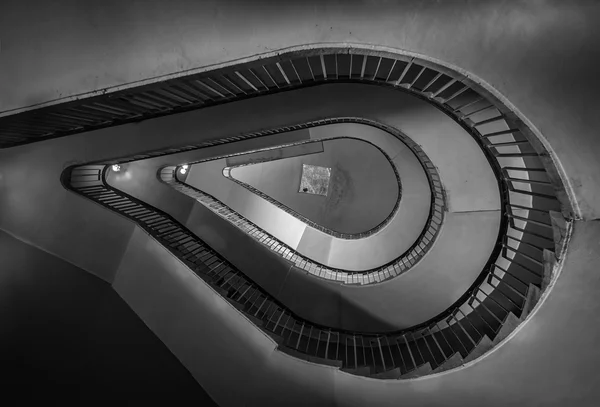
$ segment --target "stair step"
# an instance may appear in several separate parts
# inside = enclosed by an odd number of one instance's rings
[[[553,235],[555,244],[555,252],[558,257],[563,252],[563,247],[566,241],[567,229],[568,225],[561,212],[551,211],[549,213],[553,231]]]
[[[261,327],[264,325],[264,321],[254,316],[244,312],[244,314],[251,322],[260,327]]]
[[[325,365],[340,368],[342,367],[342,361],[336,360],[326,359],[314,356],[310,356],[303,353],[297,351],[286,346],[281,345],[277,348],[282,352],[300,359],[308,361],[317,364]]]
[[[361,366],[363,367],[353,368],[342,368],[341,370],[348,373],[359,376],[370,377],[371,375],[371,371],[370,367],[366,366]]]
[[[261,327],[264,325],[264,321],[259,318],[245,312],[244,307],[244,306],[236,302],[232,301],[229,302],[236,308],[242,312],[246,318],[250,320],[251,322],[259,327]]]
[[[464,357],[464,363],[467,363],[478,358],[492,348],[492,342],[487,335],[484,335],[478,344],[469,354],[465,359]]]
[[[400,378],[401,374],[400,368],[395,368],[384,372],[373,374],[372,373],[371,377],[381,379],[396,379]]]
[[[450,370],[460,366],[464,364],[463,358],[462,357],[459,352],[456,352],[455,354],[445,361],[435,369],[434,369],[432,373],[438,373],[444,371]]]
[[[212,278],[211,278],[197,268],[192,268],[192,271],[199,277],[208,284],[210,285],[213,281]]]
[[[267,330],[264,330],[264,332],[268,335],[280,346],[282,346],[284,342],[284,338],[274,333]]]
[[[555,253],[549,250],[545,249],[543,251],[543,256],[544,274],[541,285],[541,292],[545,291],[554,276],[554,268],[556,264],[556,258]]]
[[[191,269],[193,270],[197,267],[196,264],[191,261],[183,259],[183,263]]]
[[[399,377],[401,379],[405,379],[414,378],[427,375],[431,373],[433,369],[432,369],[430,364],[431,363],[427,362],[426,363],[411,371]]]
[[[289,346],[282,345],[278,346],[278,350],[282,352],[295,357],[299,359],[306,360],[307,360],[307,355],[304,354],[288,347]]]
[[[244,307],[239,303],[235,301],[230,300],[229,302],[236,308],[241,311],[243,312],[244,311]]]
[[[525,302],[521,316],[521,320],[525,319],[533,309],[537,303],[541,295],[541,290],[537,286],[530,284],[528,289],[527,298]]]
[[[223,297],[227,299],[228,291],[217,285],[213,283],[209,283],[210,286],[218,293]]]
[[[341,369],[343,365],[343,361],[339,360],[326,359],[314,356],[308,356],[307,354],[307,360],[314,363],[326,365],[336,367]]]
[[[514,314],[510,312],[504,322],[502,327],[492,342],[492,346],[494,347],[509,335],[519,324],[521,320]]]

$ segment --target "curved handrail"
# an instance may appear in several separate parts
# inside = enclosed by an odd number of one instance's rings
[[[406,252],[400,253],[397,258],[378,267],[356,271],[346,270],[327,266],[299,253],[213,196],[179,180],[177,168],[173,166],[158,169],[158,179],[181,192],[195,199],[219,216],[228,220],[238,228],[243,230],[256,240],[304,271],[320,278],[337,281],[347,284],[372,284],[382,282],[401,275],[419,262],[431,248],[439,233],[444,218],[445,198],[440,178],[434,165],[419,146],[396,129],[369,119],[362,118],[340,117],[320,120],[268,130],[268,134],[277,134],[281,132],[337,123],[358,123],[379,128],[395,136],[407,145],[419,160],[427,176],[431,192],[430,212],[424,227],[415,241]],[[224,157],[219,156],[192,162],[188,164],[204,162]],[[251,134],[253,138],[265,135],[261,132]],[[242,155],[241,152],[227,156]]]
[[[375,234],[389,224],[398,211],[402,192],[402,183],[396,166],[386,152],[369,141],[346,136],[339,136],[337,137],[329,138],[325,141],[344,139],[358,140],[362,142],[367,143],[377,150],[386,158],[393,170],[398,186],[398,195],[393,208],[389,215],[377,225],[367,231],[356,233],[345,233],[339,232],[319,224],[313,221],[286,205],[280,202],[256,188],[235,178],[231,174],[232,169],[254,164],[255,162],[248,164],[240,164],[223,168],[223,176],[252,192],[276,207],[295,217],[312,228],[339,239],[361,239]],[[311,139],[312,140],[284,144],[276,148],[294,146],[317,142],[325,140]],[[195,164],[211,160],[203,160],[198,162],[188,163],[189,164]],[[272,147],[266,149],[254,150],[252,152],[272,149]],[[217,157],[213,159],[218,159],[222,157]],[[332,119],[327,119],[328,122]]]
[[[481,146],[498,179],[505,214],[497,246],[480,276],[458,301],[441,314],[418,326],[399,332],[376,335],[345,332],[315,325],[298,318],[236,270],[229,268],[196,239],[155,209],[105,185],[100,170],[83,167],[69,169],[64,186],[135,220],[158,231],[157,238],[183,258],[199,260],[193,267],[201,268],[217,278],[214,282],[228,290],[223,295],[260,320],[266,331],[284,336],[286,347],[309,358],[320,357],[319,361],[341,360],[344,367],[360,374],[361,366],[368,366],[372,374],[406,374],[427,363],[438,370],[453,367],[451,361],[458,351],[463,362],[482,353],[480,346],[487,340],[502,338],[507,334],[502,328],[511,314],[523,317],[536,298],[533,294],[545,286],[551,264],[561,252],[555,245],[553,227],[559,211],[572,212],[559,173],[542,144],[522,121],[495,97],[470,79],[427,61],[391,53],[333,47],[309,52],[289,52],[212,71],[174,79],[138,89],[131,89],[106,97],[80,101],[84,110],[60,123],[72,132],[143,119],[300,87],[332,82],[356,82],[376,84],[408,92],[435,105],[465,128]],[[104,160],[102,164],[136,160],[229,142],[243,140],[241,135],[226,139],[135,155],[124,159]],[[60,106],[37,112],[37,124],[54,123],[62,119],[47,119],[44,112],[55,113]],[[102,179],[94,181],[78,181],[80,176]],[[26,120],[28,114],[22,114],[19,119]]]
[[[513,276],[513,281],[505,279],[512,274],[507,270],[505,276],[499,276],[492,270],[484,276],[498,279],[494,291],[496,296],[486,292],[481,284],[461,297],[455,304],[439,315],[419,325],[395,332],[367,333],[330,328],[310,322],[296,315],[168,214],[107,184],[105,178],[108,166],[100,165],[69,166],[62,174],[61,181],[66,188],[132,220],[188,265],[193,271],[249,317],[254,323],[277,341],[280,350],[311,361],[341,367],[352,373],[387,378],[413,374],[424,366],[437,371],[452,367],[458,353],[463,361],[478,355],[477,347],[488,343],[492,332],[500,336],[501,319],[510,313],[523,316],[526,312],[526,298],[531,288],[525,286],[525,293],[515,296],[508,293],[519,293],[518,278]],[[493,303],[496,310],[491,311]],[[496,320],[495,328],[491,325]]]

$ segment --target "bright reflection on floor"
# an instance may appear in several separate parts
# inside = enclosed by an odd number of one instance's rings
[[[331,168],[303,164],[303,168],[302,172],[299,192],[311,194],[327,196],[331,172]]]

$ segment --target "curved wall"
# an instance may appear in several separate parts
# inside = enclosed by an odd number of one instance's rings
[[[322,152],[236,167],[231,167],[231,177],[254,187],[298,213],[324,227],[341,233],[358,234],[374,229],[390,216],[400,198],[400,186],[390,162],[377,148],[370,144],[360,140],[345,138],[316,143],[322,145]],[[328,168],[331,172],[327,192],[325,196],[299,192],[304,164]]]
[[[406,273],[382,283],[364,287],[353,287],[319,279],[293,267],[280,256],[272,253],[223,219],[217,217],[205,207],[159,181],[154,171],[169,163],[195,162],[200,159],[279,145],[278,134],[249,140],[133,162],[125,165],[128,176],[118,176],[110,171],[108,179],[109,184],[171,214],[245,273],[301,316],[324,325],[369,332],[398,330],[420,323],[442,312],[462,295],[481,272],[489,258],[498,236],[500,215],[498,210],[447,213],[440,235],[430,254]],[[221,115],[247,132],[262,128],[269,128],[273,122],[301,123],[317,115],[356,113],[355,104],[347,95],[359,92],[373,109],[369,115],[378,120],[377,107],[398,106],[399,102],[393,96],[398,94],[401,102],[404,95],[384,88],[353,84],[340,84],[315,87],[267,96],[181,115],[177,118],[165,117],[147,128],[159,132],[169,127],[171,134],[185,134],[188,129],[183,118],[191,115],[189,123],[198,122],[206,123],[202,134],[225,137],[236,131],[225,126],[211,127],[210,118]],[[186,182],[195,185],[199,182],[211,187],[208,192],[244,209],[272,215],[263,218],[284,234],[281,239],[296,239],[307,234],[304,229],[296,229],[297,219],[275,208],[269,212],[262,199],[221,176],[226,159],[207,161],[203,171],[195,171],[193,165]],[[377,253],[392,259],[402,253],[395,240],[387,241],[385,247],[377,247],[361,241],[345,240],[359,246],[369,261],[380,261]],[[370,128],[369,140],[383,144],[387,140],[386,148],[389,155],[393,150],[399,166],[403,165],[403,151],[411,152],[401,143],[389,143],[389,134]],[[336,124],[325,131],[327,126],[315,127],[318,131],[310,136],[324,138],[348,134],[347,124]],[[194,203],[189,216],[175,210],[182,198]],[[455,147],[462,146],[461,138],[471,137],[460,130],[456,135]],[[354,253],[340,251],[339,259],[355,259]],[[253,122],[238,120],[241,111],[253,118]],[[389,122],[402,122],[389,112],[386,117]],[[256,115],[259,111],[271,111],[270,117]],[[415,176],[406,175],[405,184],[415,181]],[[470,195],[478,196],[479,191],[472,189]],[[468,167],[472,162],[463,161],[461,165]],[[231,190],[234,185],[243,196]],[[233,110],[235,104],[239,110]]]
[[[290,125],[290,119],[280,121],[275,114],[285,115],[284,110],[292,111],[296,123],[301,123],[300,117],[310,118],[328,116],[367,117],[397,128],[421,146],[440,173],[447,198],[448,212],[463,212],[494,211],[499,215],[500,201],[496,179],[481,149],[468,133],[451,119],[433,106],[410,95],[388,89],[357,84],[326,84],[314,88],[294,90],[294,98],[289,99],[282,95],[274,95],[273,101],[279,97],[283,104],[280,110],[270,109],[269,123]],[[359,133],[352,133],[355,128],[347,123],[310,128],[310,138],[319,140],[353,134],[377,145],[391,157],[399,170],[400,178],[404,179],[403,196],[395,221],[404,222],[402,227],[387,227],[377,234],[360,240],[373,240],[372,244],[333,238],[325,233],[309,228],[290,215],[268,210],[262,199],[237,185],[218,181],[225,161],[202,164],[212,172],[198,172],[193,167],[186,182],[202,190],[210,186],[206,191],[224,202],[233,205],[233,209],[247,216],[292,247],[320,263],[348,270],[362,270],[379,266],[395,259],[398,253],[409,248],[414,239],[410,240],[403,233],[421,230],[427,213],[422,197],[428,188],[424,173],[419,180],[414,169],[419,167],[416,158],[404,144],[384,131],[368,126]],[[250,100],[240,102],[245,110],[260,102]],[[493,234],[498,232],[493,228],[479,232]],[[360,101],[352,96],[358,92],[363,95]],[[281,233],[283,224],[291,225]],[[264,122],[257,127],[265,128]],[[205,132],[213,131],[206,126]]]
[[[481,83],[510,106],[519,108],[538,137],[551,143],[561,163],[570,174],[588,174],[587,170],[593,166],[600,142],[595,142],[592,103],[584,102],[580,95],[589,95],[590,84],[597,80],[585,60],[598,53],[593,41],[598,28],[588,23],[599,10],[597,5],[529,3],[505,4],[454,4],[450,10],[447,5],[427,6],[418,1],[405,2],[402,6],[388,4],[365,8],[317,5],[304,9],[289,2],[290,13],[280,14],[281,9],[245,7],[243,23],[227,17],[239,11],[239,4],[218,5],[214,3],[191,5],[182,0],[183,7],[174,6],[167,12],[160,3],[132,4],[126,7],[109,2],[105,10],[119,7],[118,15],[86,9],[74,4],[53,21],[47,21],[46,3],[37,5],[34,12],[22,3],[8,5],[1,11],[3,34],[11,39],[11,47],[3,46],[2,104],[0,110],[8,114],[28,106],[97,91],[109,92],[121,87],[133,86],[135,81],[151,82],[183,70],[209,66],[287,47],[307,48],[303,44],[354,44],[368,48],[387,49],[412,56],[426,55],[462,72],[477,83]],[[594,177],[583,176],[569,182],[584,201],[574,211],[592,219],[596,192]],[[592,147],[576,153],[572,143],[563,138],[563,134],[577,134]],[[53,56],[41,64],[30,64],[27,58],[37,58],[39,48]],[[560,87],[565,75],[582,79],[579,86]],[[74,28],[79,35],[70,35],[62,29],[72,20],[81,22]],[[23,21],[37,22],[26,33],[13,23]],[[452,41],[438,41],[448,35],[448,27],[470,27],[450,34]],[[551,64],[548,55],[570,61],[568,65]],[[272,21],[278,21],[285,29],[273,35]],[[562,114],[566,100],[573,109],[572,117]],[[518,76],[529,78],[537,76],[536,81],[505,81]],[[218,6],[219,12],[210,17],[204,12]],[[552,47],[532,45],[545,40]],[[53,33],[54,42],[48,42],[49,32]],[[578,67],[578,75],[567,67]],[[205,38],[219,38],[213,44]],[[510,94],[511,104],[502,96]],[[130,41],[123,41],[122,31]],[[542,75],[549,65],[554,67]],[[346,26],[352,20],[352,29]],[[543,128],[543,135],[536,128]]]
[[[176,71],[304,42],[352,40],[366,44],[383,44],[433,56],[457,64],[485,79],[505,95],[541,130],[560,159],[574,187],[580,210],[574,213],[588,219],[598,218],[600,189],[595,175],[600,142],[596,136],[599,125],[595,99],[598,46],[598,5],[547,2],[489,3],[426,4],[415,2],[352,8],[321,4],[310,7],[294,7],[292,14],[278,10],[250,9],[241,22],[230,18],[240,4],[214,5],[199,3],[187,9],[170,4],[167,11],[157,3],[127,4],[108,2],[95,11],[76,3],[68,10],[44,2],[34,9],[25,3],[3,3],[0,28],[11,41],[2,43],[2,109],[8,109]],[[405,383],[379,383],[329,371],[250,344],[236,355],[240,358],[227,366],[230,379],[248,385],[233,393],[212,382],[210,390],[219,396],[219,404],[242,405],[246,398],[282,404],[395,405],[400,400],[407,405],[444,405],[454,402],[461,405],[593,405],[598,398],[596,328],[588,323],[599,313],[595,293],[599,290],[595,269],[599,229],[594,222],[578,224],[563,274],[545,304],[508,344],[486,359],[459,372]],[[36,160],[44,157],[57,168],[74,159],[83,161],[106,154],[134,154],[140,141],[150,148],[163,146],[165,140],[156,134],[141,134],[128,125],[129,135],[116,128],[77,136],[68,140],[43,142],[47,149],[34,145],[2,152],[3,193],[33,203],[40,194],[48,199],[57,188],[48,181],[34,186],[4,181],[28,168],[43,181],[55,177],[46,166],[35,167]],[[2,225],[72,259],[77,255],[61,248],[79,240],[92,243],[94,238],[81,234],[74,227],[57,242],[37,236],[39,217],[12,217],[23,213],[18,205],[8,206],[2,201]],[[232,319],[220,325],[215,317],[223,308],[211,303],[209,309],[199,317],[214,318],[215,335],[234,332]],[[74,196],[48,208],[47,215],[68,214],[73,221],[86,218],[71,211]],[[52,218],[45,226],[58,232],[69,221]],[[211,358],[212,348],[196,346],[198,354]],[[106,223],[90,219],[90,229]],[[53,156],[62,149],[70,150],[68,156]],[[23,21],[33,21],[28,30],[21,29]],[[246,337],[245,330],[237,330],[240,340]],[[87,140],[86,147],[76,142],[76,138]],[[46,57],[47,64],[32,63]],[[124,31],[131,41],[122,41]],[[202,377],[210,383],[208,373]]]
[[[223,160],[210,161],[192,166],[186,179],[186,183],[217,198],[273,235],[300,253],[317,262],[328,266],[345,270],[366,270],[381,266],[396,259],[413,245],[426,226],[430,210],[431,194],[427,176],[415,154],[401,141],[386,132],[371,126],[343,123],[315,127],[308,130],[308,138],[316,140],[327,140],[351,135],[358,140],[362,139],[382,149],[388,156],[393,157],[392,162],[403,181],[403,197],[397,210],[383,229],[374,234],[363,238],[350,240],[334,236],[308,225],[299,219],[286,213],[245,188],[222,177]],[[279,101],[284,104],[296,99],[307,104],[303,111],[308,112],[308,106],[315,105],[321,115],[327,112],[325,107],[311,103],[311,98],[320,97],[326,92],[331,101],[340,95],[333,88],[327,88],[322,91],[303,93],[299,94],[295,92]],[[267,128],[271,118],[265,117],[260,125]],[[365,93],[366,100],[373,96]],[[268,104],[277,99],[268,99]]]

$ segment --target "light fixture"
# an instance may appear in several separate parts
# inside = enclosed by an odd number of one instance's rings
[[[189,167],[189,165],[185,164],[180,167],[180,174],[184,175],[185,174],[186,174]]]
[[[122,167],[118,164],[113,164],[112,167],[111,167],[114,172],[119,172],[121,168]]]

